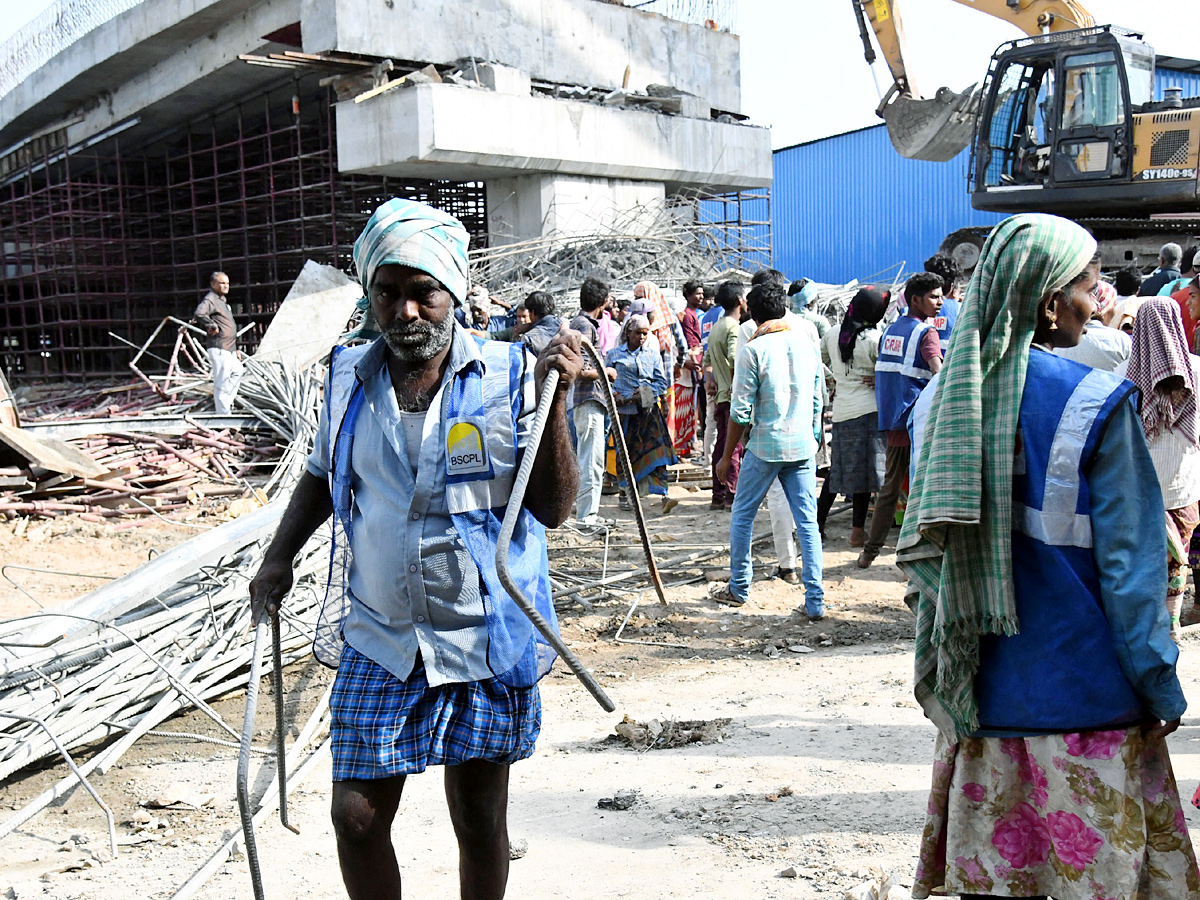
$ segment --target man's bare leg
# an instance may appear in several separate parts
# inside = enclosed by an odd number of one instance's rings
[[[462,900],[500,900],[504,897],[509,869],[509,843],[506,818],[508,797],[509,766],[476,760],[445,768],[445,787],[449,812],[459,844],[460,868],[460,887]]]
[[[350,900],[401,900],[401,881],[395,854],[391,841],[391,829],[405,782],[405,775],[385,779],[334,782],[332,796],[332,815],[342,875]]]

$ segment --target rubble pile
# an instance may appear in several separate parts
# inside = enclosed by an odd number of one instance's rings
[[[146,519],[207,511],[204,501],[258,496],[254,484],[265,481],[264,470],[276,466],[283,452],[273,436],[259,432],[234,434],[228,429],[214,431],[196,423],[180,435],[112,431],[66,442],[94,460],[104,471],[96,477],[80,477],[36,465],[0,467],[0,513],[47,518],[75,512],[84,521],[100,522],[109,518],[138,517]]]

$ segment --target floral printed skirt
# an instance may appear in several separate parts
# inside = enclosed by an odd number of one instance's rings
[[[932,893],[973,893],[1001,897],[1049,896],[1061,900],[1200,900],[1200,879],[1165,741],[1145,739],[1139,729],[1051,735],[1023,738],[969,738],[954,746],[938,734],[932,785],[912,897],[925,899]]]

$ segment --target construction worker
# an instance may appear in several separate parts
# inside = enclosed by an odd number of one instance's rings
[[[206,331],[205,347],[212,366],[214,402],[217,413],[227,416],[230,412],[244,372],[244,366],[237,352],[237,335],[232,312],[227,300],[230,288],[230,278],[223,272],[217,271],[210,276],[210,289],[204,296],[196,308],[193,320]]]
[[[893,522],[897,503],[910,467],[911,444],[908,429],[909,414],[920,392],[941,367],[943,356],[938,332],[932,321],[940,312],[943,300],[943,281],[941,275],[928,272],[914,274],[903,289],[909,311],[889,327],[883,336],[876,364],[875,384],[880,430],[886,438],[886,465],[884,482],[876,495],[875,506],[866,543],[856,562],[858,568],[868,568],[881,551]]]
[[[350,553],[330,596],[344,599],[345,616],[319,625],[315,651],[322,662],[339,662],[330,702],[333,769],[332,815],[343,879],[351,900],[400,900],[400,876],[390,832],[407,776],[442,764],[450,816],[457,835],[462,896],[498,900],[503,896],[510,862],[506,814],[510,764],[532,755],[542,719],[538,683],[555,657],[506,593],[496,574],[496,539],[544,374],[553,367],[561,375],[531,474],[532,485],[512,538],[511,573],[548,622],[554,623],[544,530],[564,522],[576,497],[579,479],[566,418],[568,393],[582,366],[577,333],[555,334],[537,362],[520,344],[477,340],[454,321],[454,304],[467,293],[467,232],[457,219],[421,203],[393,198],[377,210],[354,246],[355,264],[383,336],[370,344],[335,352],[313,453],[250,590],[256,619],[277,610],[292,584],[292,560],[318,526],[334,514],[335,548]]]

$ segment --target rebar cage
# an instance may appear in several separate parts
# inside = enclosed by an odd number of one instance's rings
[[[352,243],[376,205],[392,195],[425,201],[457,216],[472,234],[473,244],[487,239],[483,183],[434,182],[348,175],[337,172],[332,96],[301,81],[264,94],[144,147],[128,150],[118,135],[94,146],[63,152],[61,142],[39,141],[40,156],[26,153],[0,187],[0,363],[13,379],[105,376],[127,371],[130,349],[114,334],[140,344],[166,315],[189,318],[213,271],[226,271],[232,284],[229,300],[240,327],[251,321],[265,328],[307,258],[349,271]],[[242,349],[253,351],[260,329],[245,334]]]

